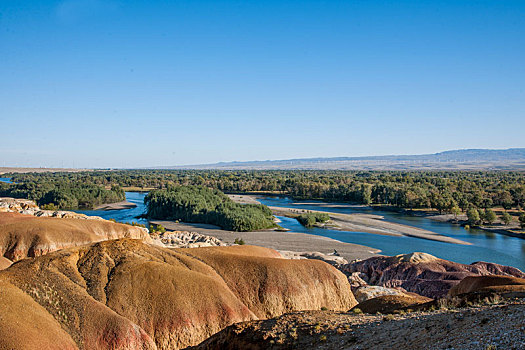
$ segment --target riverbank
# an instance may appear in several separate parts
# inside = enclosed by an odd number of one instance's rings
[[[178,231],[188,231],[215,237],[226,243],[232,243],[237,239],[241,239],[247,244],[260,246],[282,251],[305,252],[319,252],[325,254],[333,253],[335,249],[340,256],[349,261],[357,259],[365,259],[370,257],[379,255],[380,250],[361,245],[341,242],[327,237],[303,233],[291,232],[282,232],[271,230],[267,230],[251,232],[236,232],[223,230],[216,226],[203,224],[178,223],[173,221],[157,220],[151,220],[152,224],[161,225],[169,230]]]
[[[405,236],[457,244],[470,245],[470,243],[461,240],[446,236],[430,231],[406,225],[385,221],[383,217],[379,215],[365,214],[344,214],[322,211],[318,211],[308,210],[308,212],[314,212],[325,213],[330,216],[330,229],[334,230],[356,232],[364,232],[376,234],[395,236]],[[307,212],[307,210],[296,209],[292,208],[274,207],[269,207],[275,215],[294,217],[301,213]]]
[[[381,209],[404,214],[410,216],[427,218],[434,221],[446,223],[453,225],[464,226],[468,224],[468,218],[466,214],[461,214],[457,215],[451,214],[440,214],[430,210],[409,210],[391,207],[371,206],[371,208],[379,208]],[[525,232],[520,234],[521,229],[519,223],[515,220],[510,223],[510,225],[503,225],[503,224],[499,217],[503,209],[494,209],[498,217],[498,218],[492,226],[482,225],[476,226],[477,229],[492,233],[495,233],[518,238],[525,239]],[[517,212],[514,210],[510,210],[507,212]]]
[[[124,200],[126,201],[117,202],[115,203],[103,204],[94,208],[93,210],[100,210],[104,211],[117,210],[131,209],[137,207],[137,204],[131,202]]]
[[[394,236],[405,236],[456,244],[470,245],[470,243],[454,238],[446,236],[430,231],[406,225],[385,221],[383,216],[370,214],[347,214],[292,208],[269,206],[274,215],[290,217],[294,218],[302,213],[309,212],[321,212],[330,215],[330,220],[328,228],[333,230],[355,232],[363,232],[375,234]],[[229,195],[230,198],[236,202],[245,204],[248,203],[259,203],[256,196],[250,195]],[[344,204],[316,203],[316,205],[327,208],[334,207],[342,208],[349,206]]]

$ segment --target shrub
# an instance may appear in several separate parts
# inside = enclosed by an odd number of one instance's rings
[[[512,220],[512,218],[510,214],[506,211],[502,213],[501,218],[502,222],[506,225],[508,226]]]
[[[234,244],[240,245],[244,245],[245,243],[243,239],[241,238],[237,238],[234,240]]]
[[[298,216],[297,219],[303,226],[308,227],[312,227],[317,223],[323,223],[329,221],[330,219],[329,215],[325,213],[321,213],[316,212],[312,213],[305,213]]]
[[[150,225],[149,228],[150,233],[157,233],[161,234],[167,231],[166,230],[162,225]]]
[[[40,207],[44,210],[50,210],[54,211],[58,210],[58,207],[53,203],[47,203],[49,204],[45,204]]]
[[[520,227],[523,229],[525,229],[525,213],[521,213],[519,217]]]

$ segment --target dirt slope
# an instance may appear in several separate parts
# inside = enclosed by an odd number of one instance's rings
[[[65,249],[32,259],[23,260],[0,272],[0,282],[23,295],[19,302],[26,308],[40,309],[41,318],[34,318],[33,327],[43,330],[41,337],[63,339],[64,344],[71,338],[80,349],[176,349],[197,344],[232,323],[257,319],[257,315],[278,315],[290,310],[318,309],[322,306],[339,311],[351,308],[356,304],[345,276],[330,265],[320,261],[286,260],[278,258],[274,250],[249,246],[182,249],[168,249],[150,245],[138,240],[121,239]],[[28,316],[10,308],[10,318],[0,318],[0,329],[11,327],[14,340],[31,331],[12,320]],[[12,298],[1,295],[0,306],[4,309]],[[8,348],[12,344],[0,336],[0,348]],[[58,334],[61,328],[66,334]]]
[[[33,300],[30,296],[11,284],[0,280],[0,349],[77,349],[76,344],[66,332],[61,328],[60,323],[53,318],[46,310],[46,309]]]
[[[431,312],[417,312],[401,315],[357,315],[350,313],[339,313],[318,311],[291,313],[272,319],[248,322],[232,325],[192,349],[197,350],[285,350],[295,349],[299,350],[310,349],[324,350],[343,349],[347,350],[380,349],[451,349],[474,350],[501,349],[525,349],[525,304],[520,301],[508,304],[484,306],[452,310],[442,310]]]

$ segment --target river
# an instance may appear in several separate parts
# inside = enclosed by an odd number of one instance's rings
[[[387,221],[413,226],[472,243],[468,246],[434,241],[410,237],[396,237],[365,233],[333,230],[318,228],[305,228],[294,219],[279,217],[282,221],[281,226],[297,232],[309,233],[328,237],[345,242],[359,244],[381,249],[383,254],[394,255],[419,251],[428,253],[444,259],[468,264],[477,261],[486,261],[513,266],[525,271],[525,240],[518,238],[492,233],[483,230],[475,229],[466,230],[458,225],[436,221],[423,217],[410,216],[399,213],[372,209],[368,207],[352,206],[345,206],[340,203],[330,203],[336,207],[326,207],[326,203],[311,201],[294,201],[285,197],[266,197],[258,199],[261,203],[269,206],[286,207],[301,209],[335,212],[348,214],[353,213],[364,213],[384,216]]]
[[[300,232],[329,237],[344,242],[359,244],[379,249],[386,255],[409,253],[416,251],[425,252],[444,259],[469,264],[476,261],[486,261],[513,266],[525,271],[525,241],[521,239],[487,232],[482,230],[472,229],[468,231],[457,225],[434,221],[427,218],[409,216],[393,212],[375,210],[367,207],[343,206],[339,203],[333,203],[337,207],[326,207],[325,203],[310,201],[306,202],[294,201],[285,197],[262,197],[258,200],[263,204],[271,206],[288,207],[311,210],[327,211],[343,213],[366,213],[384,216],[386,220],[421,228],[472,243],[472,245],[461,245],[428,240],[410,237],[401,237],[387,236],[367,233],[342,231],[318,228],[306,228],[293,219],[285,217],[277,217],[282,221],[280,225],[295,232]],[[146,210],[143,201],[146,193],[132,192],[126,192],[126,200],[137,204],[137,208],[108,211],[77,211],[84,214],[100,216],[106,219],[114,219],[120,222],[138,222],[147,224],[147,220],[135,218]]]
[[[144,198],[147,193],[141,192],[126,192],[126,200],[137,205],[135,208],[126,209],[118,210],[78,210],[74,212],[85,214],[91,216],[99,216],[105,219],[114,219],[119,222],[129,223],[136,222],[147,225],[148,221],[145,219],[137,219],[136,217],[144,213],[145,211]]]

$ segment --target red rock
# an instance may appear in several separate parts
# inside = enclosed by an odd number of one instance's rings
[[[478,292],[494,292],[498,293],[511,292],[525,292],[525,279],[506,276],[495,276],[492,275],[488,276],[470,276],[465,278],[461,282],[450,289],[449,296],[457,296],[462,294]]]
[[[368,259],[348,264],[341,267],[342,271],[349,274],[356,272],[364,274],[369,284],[387,287],[401,287],[407,291],[431,298],[437,298],[445,296],[450,289],[466,277],[473,276],[498,275],[525,278],[525,274],[516,268],[492,263],[478,262],[469,265],[457,263],[437,258],[431,255],[423,253],[414,253],[405,255],[373,257]]]

